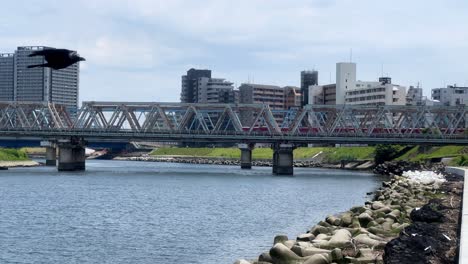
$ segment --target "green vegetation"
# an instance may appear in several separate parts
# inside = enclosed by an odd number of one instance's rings
[[[468,166],[468,155],[462,155],[457,157],[452,160],[451,165],[456,166]]]
[[[368,160],[373,159],[374,147],[343,147],[339,148],[325,147],[315,147],[313,148],[298,148],[294,150],[294,157],[297,159],[308,159],[313,157],[322,152],[324,156],[324,158],[327,162],[336,163],[342,160]],[[236,159],[240,158],[240,150],[236,148],[160,148],[149,153],[156,156],[167,155],[174,155],[200,157],[210,157],[231,158]],[[272,148],[255,148],[252,154],[254,159],[271,159],[273,154]]]
[[[22,151],[28,154],[45,154],[46,150],[45,148],[41,147],[24,147],[19,150]]]
[[[468,148],[461,146],[423,147],[413,147],[381,145],[367,147],[322,147],[298,148],[294,150],[294,159],[310,159],[319,154],[322,161],[326,163],[338,163],[343,160],[348,161],[353,161],[374,160],[379,163],[390,160],[403,160],[416,162],[420,162],[434,158],[454,157],[453,165],[468,166]],[[240,150],[236,148],[182,148],[172,147],[170,148],[160,148],[153,151],[151,155],[161,156],[164,155],[174,156],[209,157],[240,159]],[[273,154],[272,149],[268,148],[255,148],[253,151],[253,159],[271,159]]]
[[[416,146],[407,152],[403,155],[397,158],[397,160],[420,161],[431,160],[429,159],[438,158],[452,157],[458,159],[465,152],[465,147],[461,146],[454,146],[432,147],[424,147]]]
[[[374,156],[375,147],[340,147],[338,148],[327,148],[324,161],[330,163],[337,163],[343,160],[349,161],[366,160],[372,160]]]
[[[374,158],[375,164],[381,164],[385,162],[385,161],[389,161],[393,159],[396,155],[400,149],[396,146],[390,145],[377,145],[375,149],[375,156]]]
[[[27,153],[21,150],[12,149],[0,148],[0,161],[21,161],[28,160]]]

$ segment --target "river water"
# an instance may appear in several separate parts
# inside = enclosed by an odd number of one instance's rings
[[[367,198],[365,194],[380,185],[380,179],[369,173],[319,169],[295,169],[295,177],[280,177],[271,175],[271,168],[255,168],[251,170],[242,170],[236,166],[226,166],[117,161],[87,161],[87,172],[61,173],[50,167],[20,168],[0,172],[0,263],[192,263],[207,264],[232,263],[239,258],[254,258],[271,247],[274,236],[278,234],[287,234],[292,238],[305,231],[331,213],[335,214],[346,210],[355,205],[362,205]]]

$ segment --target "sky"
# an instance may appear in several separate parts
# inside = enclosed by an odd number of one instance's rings
[[[428,96],[431,89],[451,84],[468,85],[468,0],[222,0],[6,0],[2,0],[0,22],[0,52],[12,52],[19,46],[47,46],[77,50],[87,61],[80,64],[80,101],[163,101],[176,102],[180,100],[181,76],[191,67],[212,69],[213,77],[226,79],[238,85],[249,81],[253,83],[300,86],[300,70],[319,70],[319,84],[335,83],[335,62],[357,62],[357,79],[365,81],[377,80],[382,74],[391,77],[394,83],[407,86],[420,84]]]

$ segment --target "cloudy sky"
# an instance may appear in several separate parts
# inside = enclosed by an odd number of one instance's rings
[[[214,77],[225,78],[237,84],[250,80],[256,83],[299,86],[301,69],[315,69],[319,71],[319,82],[323,84],[335,81],[335,62],[350,60],[350,49],[353,49],[353,61],[358,64],[358,80],[375,80],[383,73],[392,77],[395,83],[410,86],[420,82],[428,94],[432,88],[449,84],[468,85],[468,0],[227,0],[7,0],[2,2],[0,21],[0,52],[12,52],[17,46],[38,45],[75,49],[88,60],[81,65],[80,100],[147,101],[179,101],[181,75],[192,67],[212,69]]]

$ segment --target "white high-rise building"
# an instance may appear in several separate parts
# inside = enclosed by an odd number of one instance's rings
[[[336,104],[339,105],[346,103],[345,99],[347,90],[352,90],[356,88],[356,63],[336,63]]]

